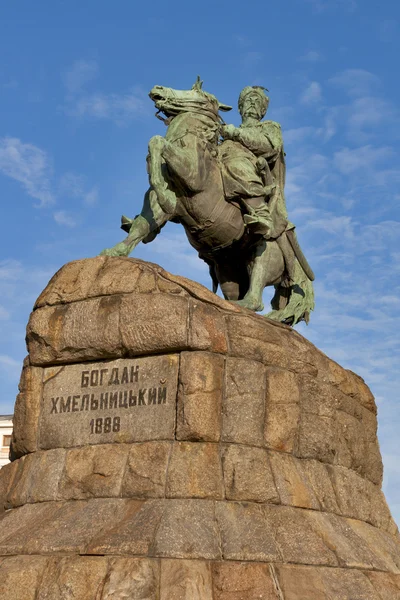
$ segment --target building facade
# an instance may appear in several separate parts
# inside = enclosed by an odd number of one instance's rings
[[[0,415],[0,468],[9,462],[9,454],[11,439],[13,428],[13,415]]]

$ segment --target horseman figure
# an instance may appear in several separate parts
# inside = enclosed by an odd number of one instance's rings
[[[281,130],[278,123],[262,120],[266,113],[269,100],[260,86],[244,88],[239,97],[239,110],[242,117],[242,126],[222,125],[218,111],[228,111],[232,108],[221,103],[211,94],[203,90],[199,77],[191,90],[176,90],[156,85],[149,94],[168,128],[165,137],[155,135],[149,142],[148,168],[150,187],[145,197],[141,214],[133,219],[122,217],[122,228],[129,233],[125,240],[101,254],[111,256],[127,256],[141,240],[145,243],[152,241],[168,220],[183,224],[190,243],[209,266],[215,290],[220,286],[225,298],[251,310],[258,311],[263,309],[262,294],[265,286],[275,285],[275,295],[271,302],[273,310],[266,316],[292,325],[301,320],[307,321],[314,305],[312,282],[314,276],[298,244],[293,226],[288,220],[284,197],[285,163]]]

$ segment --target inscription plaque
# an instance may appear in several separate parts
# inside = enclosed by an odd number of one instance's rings
[[[124,443],[162,439],[174,439],[178,369],[178,355],[167,355],[142,358],[114,360],[46,368],[43,377],[43,393],[40,422],[39,446],[44,449],[119,442]]]

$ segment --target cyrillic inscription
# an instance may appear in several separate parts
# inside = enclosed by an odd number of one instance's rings
[[[43,402],[40,431],[40,444],[41,448],[66,447],[95,443],[128,442],[158,439],[173,439],[177,383],[178,359],[177,355],[153,357],[112,361],[79,365],[71,365],[46,369],[44,373]]]

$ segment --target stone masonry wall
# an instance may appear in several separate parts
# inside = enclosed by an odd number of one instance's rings
[[[99,257],[66,264],[53,278],[38,300],[27,327],[28,356],[24,364],[16,406],[12,447],[13,461],[0,471],[0,598],[41,600],[45,598],[195,600],[324,600],[383,600],[400,598],[400,537],[381,490],[382,464],[378,443],[376,407],[373,396],[361,378],[337,365],[292,329],[231,305],[192,281],[169,274],[156,265],[133,259]],[[141,378],[134,396],[122,382],[137,382]],[[98,412],[104,400],[107,415]]]

